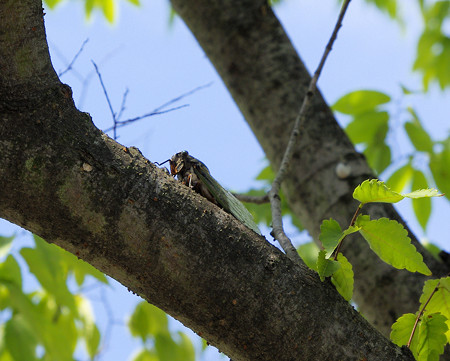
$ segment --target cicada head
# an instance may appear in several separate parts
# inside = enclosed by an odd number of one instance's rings
[[[186,172],[189,167],[188,161],[188,157],[189,155],[187,151],[184,151],[177,153],[171,157],[170,161],[170,165],[171,173],[174,177],[176,175],[182,178],[183,178]]]

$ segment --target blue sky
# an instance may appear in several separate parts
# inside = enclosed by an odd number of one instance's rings
[[[124,118],[139,116],[192,89],[213,82],[210,86],[182,100],[175,105],[189,104],[189,106],[176,111],[144,120],[119,130],[119,142],[127,146],[137,146],[150,161],[162,161],[181,150],[187,150],[206,164],[215,178],[228,188],[242,192],[256,184],[254,179],[264,164],[264,154],[214,69],[194,38],[178,18],[170,27],[168,1],[144,1],[139,9],[122,1],[118,7],[119,17],[114,25],[108,24],[99,13],[95,13],[90,21],[86,21],[81,3],[68,0],[54,10],[46,10],[45,20],[52,61],[57,72],[63,71],[85,40],[89,39],[72,70],[60,79],[72,87],[75,101],[80,110],[90,113],[97,127],[105,129],[112,125],[112,118],[91,61],[95,61],[99,67],[115,111],[119,110],[125,88],[129,90]],[[405,9],[408,26],[405,30],[374,9],[359,2],[352,2],[343,26],[318,84],[326,100],[331,103],[349,91],[360,89],[376,89],[387,93],[397,99],[398,106],[414,105],[426,128],[436,140],[448,133],[449,92],[442,93],[434,88],[427,96],[402,99],[400,83],[412,89],[421,89],[420,77],[410,72],[421,24],[419,15],[412,6]],[[288,34],[310,71],[314,70],[332,31],[339,10],[335,0],[306,0],[300,1],[286,0],[275,10]],[[106,296],[116,322],[111,331],[109,342],[102,355],[101,360],[126,360],[140,344],[130,339],[124,325],[127,316],[139,299],[119,284],[110,289],[102,291],[95,290],[91,295],[103,333],[109,318],[104,301],[98,301]],[[446,199],[434,200],[434,209],[427,236],[449,252],[448,238],[450,226],[445,220],[450,208]],[[406,203],[398,207],[419,238],[424,236]],[[394,149],[394,157],[399,160],[411,147],[400,131],[394,138],[400,140]],[[10,234],[15,228],[3,221],[0,234]],[[219,357],[217,351],[212,350],[202,359],[213,360]],[[399,114],[396,124],[405,119],[405,114]],[[16,249],[24,244],[17,242]]]

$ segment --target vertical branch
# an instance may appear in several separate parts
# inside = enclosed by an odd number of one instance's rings
[[[291,241],[285,233],[282,222],[279,194],[281,185],[286,175],[287,170],[293,154],[295,145],[303,129],[304,123],[304,118],[308,107],[316,89],[316,85],[327,58],[332,49],[333,44],[337,37],[337,33],[341,27],[344,16],[351,0],[345,0],[342,6],[339,16],[332,34],[330,38],[317,68],[311,80],[299,111],[295,120],[293,129],[290,136],[288,143],[277,174],[268,195],[271,203],[273,230],[273,235],[278,241],[288,256],[295,262],[299,262],[300,258]]]

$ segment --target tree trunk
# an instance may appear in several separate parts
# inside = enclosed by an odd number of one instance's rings
[[[221,0],[171,0],[174,8],[190,29],[220,75],[261,145],[273,168],[278,169],[293,124],[310,81],[310,76],[273,12],[264,0],[225,1]],[[363,155],[358,153],[335,120],[331,111],[318,90],[307,114],[307,116],[283,190],[292,209],[317,243],[322,221],[331,217],[337,220],[343,228],[348,226],[358,204],[352,197],[353,189],[364,180],[376,177],[369,168]],[[355,288],[354,299],[363,315],[385,335],[389,335],[391,326],[400,315],[407,312],[416,312],[425,276],[397,270],[381,261],[369,248],[363,238],[355,236],[345,242],[343,252],[352,264],[355,272]],[[448,273],[448,269],[430,255],[410,232],[410,236],[435,277],[439,277]],[[377,204],[363,209],[373,218],[386,217],[397,220],[406,226],[391,205]],[[335,170],[339,163],[350,165],[351,173],[344,180],[338,177]]]

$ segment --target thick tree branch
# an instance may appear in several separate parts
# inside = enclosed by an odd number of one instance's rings
[[[222,78],[260,143],[275,170],[279,167],[301,100],[306,94],[310,76],[277,19],[265,0],[171,0],[173,6],[192,32]],[[352,193],[357,184],[368,178],[374,177],[363,156],[356,152],[350,141],[336,122],[331,111],[318,93],[314,98],[305,118],[304,131],[301,142],[294,150],[293,161],[282,189],[292,209],[312,236],[317,240],[322,220],[332,217],[345,227],[349,222],[358,204],[352,199]],[[353,265],[355,273],[355,291],[354,298],[363,314],[387,336],[390,331],[390,327],[397,317],[406,312],[415,312],[418,307],[418,301],[425,276],[398,271],[380,261],[368,248],[362,239],[352,237],[353,241],[346,243],[343,251]],[[423,255],[425,261],[435,276],[445,275],[448,271],[444,265],[433,259],[411,234],[415,245]],[[368,208],[373,218],[390,217],[403,223],[392,206],[379,204]],[[339,178],[334,170],[339,163],[349,165],[351,172],[346,178]]]
[[[321,359],[414,360],[409,352],[398,348],[373,329],[350,305],[341,298],[329,283],[321,283],[316,275],[305,267],[293,264],[286,256],[232,217],[186,187],[178,183],[144,158],[136,148],[125,148],[108,137],[94,126],[88,114],[79,112],[74,106],[69,87],[58,82],[50,63],[43,26],[41,3],[36,0],[18,0],[0,4],[0,14],[16,18],[15,22],[2,22],[0,26],[0,40],[2,75],[0,86],[0,150],[0,216],[17,224],[70,251],[116,279],[131,290],[169,313],[236,360],[304,360]],[[21,57],[15,55],[23,50]]]

